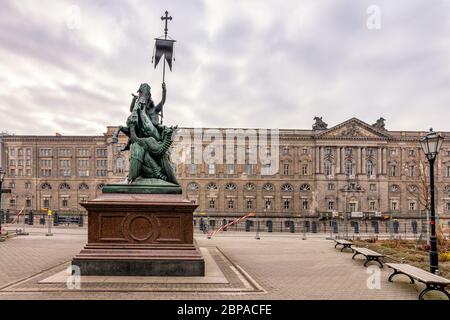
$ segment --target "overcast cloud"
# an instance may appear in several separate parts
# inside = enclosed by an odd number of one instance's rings
[[[387,119],[387,128],[394,130],[425,130],[431,126],[438,130],[450,131],[450,0],[384,0],[238,1],[226,0],[134,1],[110,0],[98,1],[0,0],[0,130],[18,134],[39,134],[94,135],[104,133],[107,125],[119,125],[125,122],[132,93],[144,82],[150,83],[154,100],[159,100],[161,95],[162,64],[155,71],[151,64],[153,38],[163,35],[161,15],[167,9],[174,19],[169,24],[169,35],[177,40],[173,72],[166,75],[168,94],[165,110],[165,124],[185,126],[264,128],[311,128],[313,116],[321,116],[331,126],[355,116],[372,124],[381,116]],[[381,30],[367,29],[367,7],[377,5],[381,11]]]

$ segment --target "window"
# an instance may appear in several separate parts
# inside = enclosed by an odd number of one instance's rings
[[[325,154],[327,155],[331,155],[332,153],[332,149],[330,147],[326,147],[328,148],[325,148]]]
[[[414,165],[409,165],[408,170],[408,176],[410,177],[414,177],[415,167]]]
[[[41,150],[40,148],[39,155],[42,156],[52,156],[52,149],[46,148],[42,148]]]
[[[251,199],[247,199],[246,202],[246,208],[248,209],[252,209],[253,207],[253,201]]]
[[[445,175],[446,177],[450,177],[450,165],[447,165],[446,167],[446,171]]]
[[[23,166],[23,161],[24,160],[20,159],[18,161],[18,166]]]
[[[228,202],[228,209],[233,209],[234,207],[234,200],[233,199],[229,199]]]
[[[23,156],[23,150],[24,149],[20,148],[18,150],[18,156]]]
[[[308,164],[303,164],[302,167],[302,174],[304,175],[308,175]]]
[[[48,159],[41,159],[40,163],[41,167],[46,168],[51,168],[52,166],[52,160]]]
[[[345,164],[345,172],[347,176],[352,176],[353,174],[353,165],[351,160],[347,160]]]
[[[15,149],[14,148],[10,148],[10,152],[9,152],[11,156],[15,156]]]
[[[289,164],[284,164],[283,169],[283,175],[289,175]]]
[[[88,177],[89,175],[89,170],[78,170],[78,176],[81,177]]]
[[[50,184],[48,183],[44,183],[41,185],[41,189],[44,190],[51,190],[52,188]]]
[[[215,200],[214,199],[210,199],[209,202],[209,207],[210,209],[214,209],[215,207]]]
[[[69,190],[71,189],[70,186],[66,183],[62,183],[59,188],[61,190]]]
[[[396,201],[391,201],[391,210],[398,210],[398,202]]]
[[[331,176],[332,174],[332,162],[329,160],[325,160],[324,163],[324,174],[327,176]]]
[[[49,208],[50,206],[50,202],[48,198],[45,198],[43,201],[43,207],[45,208]]]
[[[390,176],[395,177],[397,174],[397,166],[396,164],[392,164],[390,168]]]
[[[270,183],[265,183],[263,186],[263,190],[266,191],[273,191],[274,189],[273,185]]]
[[[350,155],[352,155],[353,149],[349,148],[346,148],[345,150],[345,154],[349,156]]]
[[[97,149],[96,152],[97,157],[106,157],[107,155],[107,149]]]
[[[397,149],[393,148],[390,149],[390,154],[393,156],[397,155]]]
[[[225,190],[230,191],[236,191],[237,189],[237,188],[236,184],[232,183],[227,183],[225,186]]]
[[[291,184],[286,183],[281,186],[281,191],[288,192],[292,192],[293,190],[293,188]]]
[[[206,188],[211,191],[212,190],[218,190],[218,187],[216,183],[211,182],[209,183],[208,184]]]
[[[25,189],[31,189],[31,182],[25,182]]]
[[[188,190],[195,191],[199,190],[199,185],[195,182],[190,182],[187,186]]]
[[[86,149],[82,148],[84,149],[78,149],[78,156],[89,156],[89,149]]]
[[[349,212],[356,212],[356,205],[358,205],[354,202],[350,202],[348,205],[348,208]]]
[[[370,184],[369,189],[371,191],[376,191],[377,189],[377,188],[376,184]]]
[[[288,155],[289,153],[289,147],[287,146],[286,145],[283,149],[283,153],[284,155]]]
[[[376,209],[376,202],[372,200],[370,201],[369,202],[369,210],[371,211],[375,211]]]
[[[26,207],[29,208],[32,206],[31,199],[26,199]]]
[[[32,160],[28,159],[26,161],[26,166],[30,166],[31,165],[31,161]]]
[[[15,183],[14,182],[10,182],[9,184],[9,188],[12,189],[16,188],[15,187]]]
[[[290,200],[288,199],[284,199],[283,202],[283,208],[285,209],[289,209],[290,205]]]
[[[416,192],[418,190],[417,186],[413,185],[410,185],[408,188],[409,191],[412,192]]]
[[[397,185],[391,185],[390,190],[392,192],[398,192],[400,191],[400,187]]]
[[[331,191],[335,189],[335,185],[333,183],[329,183],[328,186],[328,190]]]
[[[190,174],[196,174],[197,170],[197,165],[195,164],[190,164]]]
[[[210,164],[208,166],[208,173],[212,175],[213,174],[215,174],[216,168],[214,163]]]
[[[104,184],[100,184],[98,185],[97,186],[97,190],[102,191],[102,189],[104,186]]]
[[[329,200],[328,203],[328,210],[334,210],[335,206],[334,208],[334,202],[333,200]]]
[[[83,191],[88,190],[89,190],[89,186],[85,183],[81,183],[79,186],[79,190]]]
[[[271,200],[267,199],[265,201],[265,209],[271,209],[272,205],[272,204]]]
[[[311,188],[308,184],[304,184],[300,186],[300,191],[310,191],[311,189]]]
[[[64,208],[68,207],[68,199],[67,198],[63,198],[62,201],[62,207]]]
[[[227,167],[227,174],[234,174],[234,164],[228,164]]]
[[[69,149],[59,149],[59,155],[62,156],[70,156],[71,154],[71,150]]]
[[[41,176],[46,177],[50,177],[52,174],[51,169],[41,169]]]
[[[71,173],[70,175],[70,169],[61,169],[60,172],[60,176],[65,177],[70,177]]]
[[[303,154],[306,155],[308,154],[308,148],[303,148]]]
[[[368,156],[372,156],[374,154],[374,150],[371,148],[367,148],[367,154]]]
[[[70,160],[64,159],[63,159],[59,161],[60,167],[65,168],[70,167]]]
[[[103,177],[107,176],[107,170],[96,170],[96,176]],[[86,169],[85,172],[86,173],[88,174],[88,172]],[[82,176],[81,174],[80,176]]]
[[[27,156],[31,156],[31,149],[29,148],[26,149],[26,154]]]
[[[116,159],[116,173],[123,173],[124,171],[124,159],[121,157],[120,157]]]
[[[246,167],[246,171],[247,175],[253,175],[253,164],[247,164]]]
[[[31,169],[26,169],[26,174],[27,176],[31,176]]]
[[[98,160],[96,161],[97,167],[107,167],[107,160],[101,159],[103,160]],[[86,161],[86,164],[82,166],[86,167],[88,165],[87,160],[79,160],[82,161]],[[122,159],[121,157],[120,159]]]
[[[13,207],[12,208],[16,206],[16,199],[14,198],[10,198],[9,201],[9,207]]]
[[[89,160],[83,159],[79,159],[78,162],[78,167],[84,167],[82,168],[89,167]]]
[[[415,150],[414,149],[410,149],[409,152],[409,156],[414,156],[415,154]]]
[[[409,211],[415,211],[416,209],[416,203],[414,202],[409,202]]]
[[[252,183],[247,183],[244,187],[245,190],[248,191],[255,191],[256,189],[255,185]]]
[[[307,210],[309,208],[309,204],[308,200],[303,200],[302,203],[302,208],[303,210]]]
[[[372,161],[370,160],[369,159],[366,163],[366,172],[368,177],[369,175],[369,177],[374,175],[374,165]]]
[[[271,173],[271,164],[269,163],[267,164],[263,164],[262,167],[262,175],[270,175]]]

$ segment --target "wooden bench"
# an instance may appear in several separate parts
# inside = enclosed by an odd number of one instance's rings
[[[383,266],[382,262],[378,259],[386,257],[385,256],[385,255],[366,248],[357,247],[353,247],[352,249],[354,253],[352,259],[354,259],[356,255],[360,254],[364,256],[365,256],[366,260],[363,266],[367,266],[368,263],[372,261],[378,262],[380,265],[382,269],[383,267]]]
[[[391,282],[393,277],[398,274],[403,274],[409,277],[413,285],[415,280],[424,283],[426,287],[419,295],[418,299],[422,300],[424,295],[428,292],[434,290],[439,291],[445,293],[450,301],[450,293],[445,290],[446,286],[450,285],[450,280],[447,279],[429,272],[411,265],[402,263],[387,263],[386,265],[395,271],[389,276],[388,280]]]
[[[354,243],[346,240],[337,240],[336,238],[335,242],[336,242],[335,248],[337,248],[338,245],[342,245],[343,247],[341,248],[341,252],[346,248],[352,249],[351,247],[353,244]]]

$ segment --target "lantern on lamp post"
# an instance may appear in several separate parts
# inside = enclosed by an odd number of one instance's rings
[[[434,132],[430,128],[430,132],[420,141],[423,151],[427,158],[429,163],[430,183],[430,222],[429,222],[431,231],[430,238],[430,272],[434,274],[438,272],[438,253],[437,248],[436,229],[435,222],[436,224],[435,201],[434,178],[434,164],[443,142],[444,137],[438,133]]]

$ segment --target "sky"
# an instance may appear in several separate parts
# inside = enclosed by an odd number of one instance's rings
[[[98,135],[106,132],[106,126],[125,125],[131,99],[141,83],[149,82],[156,103],[161,98],[162,63],[154,70],[151,60],[155,37],[163,36],[163,24],[160,18],[166,9],[173,18],[169,23],[169,36],[176,40],[174,69],[166,74],[167,100],[164,108],[165,124],[186,127],[217,127],[310,129],[315,116],[320,116],[331,127],[354,116],[372,125],[379,117],[385,117],[388,130],[450,130],[450,0],[281,0],[181,0],[177,1],[159,0],[88,0],[84,1],[38,0],[0,0],[0,130],[16,134],[45,135]]]

